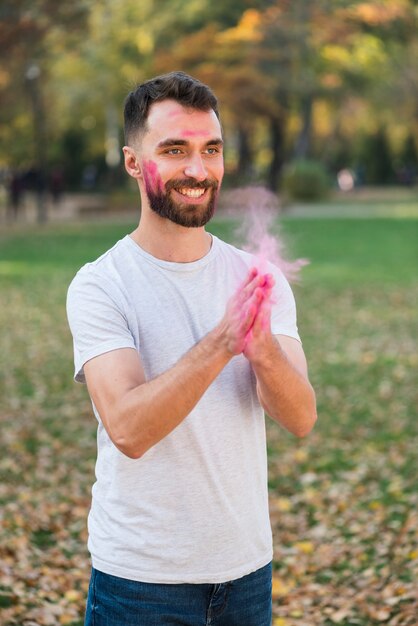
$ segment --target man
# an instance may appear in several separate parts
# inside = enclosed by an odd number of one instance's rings
[[[93,564],[85,624],[99,626],[201,626],[268,626],[271,622],[271,571],[272,545],[268,509],[264,411],[295,435],[304,437],[315,423],[315,395],[308,381],[306,362],[296,329],[294,299],[283,274],[271,265],[266,275],[255,269],[253,257],[206,233],[204,226],[213,215],[223,174],[222,134],[216,98],[207,86],[178,71],[146,82],[127,97],[125,105],[125,169],[137,181],[141,198],[141,218],[137,228],[96,261],[82,268],[71,284],[68,296],[68,316],[74,339],[76,380],[86,382],[98,423],[98,455],[89,524],[89,547]]]

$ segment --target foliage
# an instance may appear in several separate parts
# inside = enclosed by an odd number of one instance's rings
[[[123,97],[136,83],[156,73],[177,69],[187,70],[210,84],[220,96],[227,142],[228,172],[239,180],[265,180],[274,191],[283,165],[295,158],[315,157],[330,164],[342,141],[349,155],[358,135],[372,135],[382,126],[388,127],[390,142],[411,131],[416,141],[418,130],[416,103],[418,95],[418,68],[417,9],[414,0],[341,0],[337,3],[270,0],[229,0],[215,5],[207,0],[173,0],[169,3],[127,0],[110,1],[75,0],[71,4],[42,0],[5,0],[0,27],[0,50],[9,63],[0,71],[0,163],[2,167],[27,167],[38,157],[35,126],[42,127],[45,161],[51,164],[66,157],[65,137],[84,134],[84,151],[73,154],[74,166],[70,179],[88,163],[103,161],[112,141],[118,153]],[[35,65],[41,71],[36,81],[27,80],[28,70]]]
[[[2,4],[0,26],[0,55],[8,61],[2,68],[0,74],[0,166],[27,166],[33,164],[36,157],[36,138],[33,129],[35,109],[42,110],[42,116],[46,117],[44,109],[45,91],[51,80],[51,57],[64,55],[86,32],[90,0],[75,0],[70,3],[58,3],[53,0],[5,0]],[[53,128],[48,128],[53,136]]]
[[[417,465],[417,421],[416,354],[418,287],[416,270],[418,223],[415,219],[283,219],[282,226],[296,256],[307,256],[311,261],[296,292],[300,330],[318,400],[319,421],[310,437],[297,441],[268,420],[269,476],[274,545],[274,613],[276,626],[329,626],[333,624],[364,626],[414,626],[416,619],[418,561],[415,469]],[[24,624],[81,626],[90,564],[86,551],[86,518],[94,475],[96,425],[85,389],[72,382],[72,345],[65,317],[65,289],[79,265],[95,258],[133,227],[129,223],[82,224],[4,231],[0,236],[0,283],[4,306],[0,307],[0,367],[0,503],[0,621],[3,626],[20,626]],[[235,223],[219,220],[210,227],[221,236],[230,237]]]
[[[325,198],[329,192],[330,188],[330,180],[325,168],[321,163],[311,160],[296,160],[288,165],[283,172],[281,183],[281,190],[287,198],[309,201],[315,201]]]

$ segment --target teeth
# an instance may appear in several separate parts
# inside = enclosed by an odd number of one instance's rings
[[[205,190],[206,189],[197,189],[181,188],[183,189],[178,189],[179,193],[188,197],[194,198],[198,198],[202,196],[204,194]]]

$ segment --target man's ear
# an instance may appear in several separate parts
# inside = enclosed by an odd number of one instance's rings
[[[124,159],[124,163],[127,173],[135,179],[142,178],[142,170],[137,156],[134,149],[129,146],[123,146]]]

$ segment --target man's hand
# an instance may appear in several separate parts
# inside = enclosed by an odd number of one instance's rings
[[[229,331],[230,346],[235,349],[234,354],[243,353],[251,364],[257,380],[257,392],[261,403],[266,412],[276,421],[297,436],[304,436],[310,432],[316,420],[315,394],[309,382],[305,357],[301,344],[295,339],[284,336],[274,336],[271,331],[272,290],[275,284],[272,274],[259,274],[255,268],[230,301],[223,321]]]
[[[220,338],[227,351],[231,355],[237,355],[243,352],[247,357],[246,350],[251,351],[250,345],[256,347],[257,342],[262,334],[270,330],[270,302],[271,292],[274,282],[271,275],[259,275],[257,268],[252,268],[243,282],[228,302],[225,314],[218,328]]]
[[[273,276],[269,274],[260,275],[260,283],[258,289],[262,291],[262,296],[259,301],[257,310],[254,317],[253,323],[247,334],[243,352],[250,362],[254,362],[257,358],[262,359],[265,351],[274,339],[271,333],[271,310],[273,302],[272,299],[272,290],[275,284]]]
[[[280,336],[280,340],[271,333],[271,325],[272,291],[275,283],[272,274],[261,274],[254,267],[228,303],[225,315],[217,329],[220,338],[230,357],[243,353],[250,363],[257,378],[257,392],[262,406],[271,417],[297,436],[305,436],[312,428],[316,420],[315,395],[308,379],[306,360],[300,343],[295,339]]]

